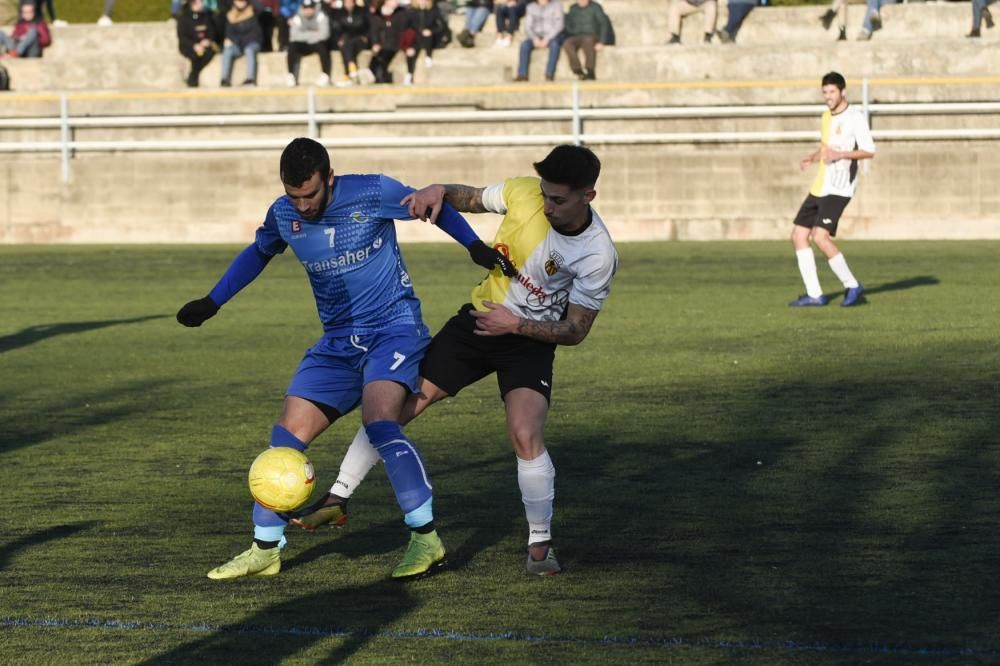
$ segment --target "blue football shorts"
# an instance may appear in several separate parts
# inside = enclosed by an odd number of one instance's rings
[[[414,393],[419,392],[420,364],[431,339],[427,327],[421,324],[391,327],[372,334],[339,336],[325,335],[307,351],[289,385],[286,395],[302,398],[334,408],[343,416],[360,404],[363,386],[374,381],[389,380],[401,384]]]

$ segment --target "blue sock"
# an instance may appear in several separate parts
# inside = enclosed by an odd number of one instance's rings
[[[413,529],[418,528],[430,524],[433,520],[433,515],[432,506],[433,498],[431,497],[417,508],[406,513],[404,517],[404,521],[409,528]]]
[[[264,541],[279,541],[284,540],[283,534],[288,522],[286,517],[263,507],[256,502],[253,511],[253,523],[255,527],[255,538]],[[272,429],[270,447],[286,447],[293,448],[299,451],[304,451],[308,446],[279,424],[275,424]]]
[[[432,498],[432,489],[421,458],[415,447],[403,434],[399,423],[391,421],[378,421],[365,426],[366,432],[372,445],[383,459],[387,473],[399,505],[405,514],[414,513],[422,517],[427,517],[425,524],[433,518],[429,500]],[[408,519],[406,523],[413,528],[421,525],[411,525]]]

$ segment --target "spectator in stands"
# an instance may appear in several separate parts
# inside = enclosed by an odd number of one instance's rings
[[[825,31],[830,29],[836,19],[838,23],[838,36],[837,41],[847,41],[846,30],[847,8],[848,3],[847,0],[832,0],[831,6],[819,17]]]
[[[587,0],[578,0],[570,7],[564,19],[564,38],[561,46],[567,55],[572,73],[582,80],[594,80],[596,76],[596,53],[606,45],[613,45],[614,41],[611,23],[600,4]],[[585,62],[582,67],[577,53],[582,49],[584,53]]]
[[[275,16],[277,26],[279,50],[284,52],[288,47],[290,36],[290,22],[297,14],[302,0],[279,0],[280,4],[279,13]]]
[[[370,37],[372,56],[370,66],[375,83],[393,83],[393,78],[390,69],[391,63],[398,51],[413,46],[413,33],[409,26],[409,16],[398,4],[398,0],[385,0],[378,13],[372,16]],[[407,83],[412,84],[412,74],[407,73]]]
[[[882,6],[887,5],[896,4],[897,0],[867,0],[867,5],[866,12],[861,31],[858,36],[858,41],[865,41],[870,40],[873,33],[882,28],[881,10]]]
[[[187,0],[179,13],[177,21],[177,31],[180,53],[190,61],[191,66],[187,81],[188,87],[198,87],[200,73],[214,57],[216,45],[215,22],[212,12],[206,9],[204,0]]]
[[[521,18],[525,16],[527,0],[503,0],[496,5],[495,18],[497,30],[497,39],[495,45],[501,47],[511,46],[514,34],[518,31]]]
[[[704,22],[703,37],[703,42],[707,44],[711,42],[716,29],[717,11],[717,0],[672,0],[669,11],[668,20],[668,29],[670,33],[668,44],[680,44],[681,24],[683,17],[699,12],[703,13]]]
[[[262,10],[256,0],[232,0],[232,5],[225,14],[226,21],[221,80],[221,87],[230,87],[234,60],[245,55],[247,72],[243,85],[256,85],[257,71],[257,54],[260,50],[263,37],[259,19]]]
[[[0,30],[0,53],[5,53],[7,57],[40,58],[44,49],[50,45],[51,37],[47,24],[40,16],[36,16],[36,9],[34,4],[29,3],[19,6],[19,18],[9,36]]]
[[[548,49],[548,58],[545,70],[546,81],[553,81],[560,51],[565,18],[559,0],[537,0],[527,6],[525,24],[526,39],[521,43],[519,56],[518,71],[515,81],[527,81],[529,77],[529,69],[531,53],[535,49]]]
[[[353,0],[344,0],[343,5],[332,12],[331,23],[331,30],[343,60],[345,76],[337,85],[349,85],[359,82],[359,74],[358,55],[364,50],[368,49],[370,44],[369,40],[370,26],[369,14],[361,2]]]
[[[330,22],[328,16],[319,10],[319,0],[302,0],[298,13],[289,21],[289,39],[287,59],[287,84],[290,88],[297,85],[302,56],[318,53],[323,74],[317,79],[316,84],[320,86],[328,86],[331,80],[331,58],[328,41],[330,36]]]
[[[756,5],[760,4],[764,4],[767,0],[728,0],[728,16],[726,26],[719,31],[718,36],[721,43],[733,43],[739,30],[746,18]]]
[[[406,50],[407,68],[410,75],[414,75],[416,62],[421,51],[423,51],[425,67],[429,69],[433,66],[433,51],[441,43],[448,29],[447,21],[434,0],[412,0],[409,10],[409,24],[415,34],[415,42],[413,46]]]
[[[273,51],[273,40],[275,28],[277,24],[277,17],[280,13],[280,4],[279,0],[259,0],[261,10],[258,15],[258,21],[260,25],[262,38],[261,45],[261,53],[268,53]]]
[[[465,7],[466,11],[465,27],[459,34],[456,39],[464,48],[471,48],[475,46],[475,36],[482,30],[489,15],[493,12],[494,6],[493,0],[468,0]]]
[[[176,20],[180,13],[182,5],[182,0],[170,0],[171,4],[171,18]]]
[[[994,25],[994,21],[991,13],[987,7],[996,0],[972,0],[972,30],[966,37],[975,38],[980,37],[981,22],[985,21],[986,27],[991,29]]]
[[[104,0],[103,11],[96,24],[102,27],[107,27],[113,25],[112,16],[116,0]]]

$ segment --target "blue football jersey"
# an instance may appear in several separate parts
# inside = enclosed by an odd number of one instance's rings
[[[256,234],[256,244],[261,251],[272,256],[281,253],[290,246],[309,277],[325,333],[363,335],[392,326],[411,324],[422,325],[420,304],[414,292],[397,240],[394,219],[413,219],[399,200],[414,190],[382,174],[336,176],[330,203],[318,220],[304,221],[287,195],[278,198],[269,209],[265,221]]]

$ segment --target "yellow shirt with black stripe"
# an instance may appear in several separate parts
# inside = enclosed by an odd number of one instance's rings
[[[483,202],[487,210],[504,215],[492,245],[508,256],[518,269],[518,274],[510,279],[495,268],[472,292],[472,303],[478,310],[485,311],[484,300],[502,304],[516,315],[536,321],[562,320],[569,302],[593,310],[600,310],[610,291],[610,284],[617,268],[618,255],[607,229],[600,217],[591,207],[591,222],[579,233],[572,235],[563,234],[553,229],[545,216],[540,181],[537,177],[518,177],[484,189]]]

